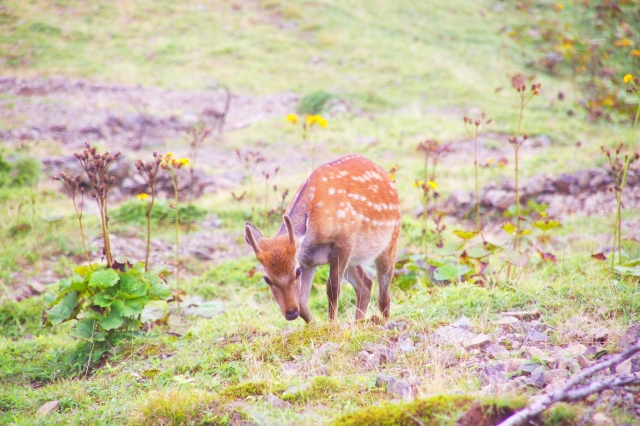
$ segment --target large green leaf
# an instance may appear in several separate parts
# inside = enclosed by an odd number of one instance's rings
[[[457,281],[472,269],[468,266],[463,264],[458,264],[450,263],[439,267],[435,269],[434,274],[434,278],[440,281]]]
[[[130,273],[125,273],[120,276],[120,280],[119,284],[120,290],[120,296],[125,299],[133,299],[147,294],[147,286],[139,277],[134,275]]]
[[[103,290],[116,284],[120,278],[117,272],[112,269],[106,269],[93,272],[90,277],[89,282],[89,286],[93,287],[97,287]]]
[[[77,292],[73,291],[64,296],[59,302],[46,312],[46,316],[49,321],[54,325],[61,323],[69,319],[78,304],[78,296]]]
[[[149,302],[149,297],[145,296],[135,299],[124,300],[124,316],[129,317],[136,315],[141,314],[145,305]]]
[[[71,332],[72,336],[80,339],[94,341],[92,340],[99,341],[104,340],[104,335],[98,332],[95,327],[97,321],[89,319],[84,319],[77,322],[76,326]]]
[[[106,307],[111,305],[111,304],[114,300],[113,294],[107,290],[97,294],[94,298],[94,303],[99,306],[102,307]]]
[[[100,321],[100,326],[104,329],[108,331],[117,328],[121,326],[123,322],[124,308],[124,302],[120,300],[114,300],[110,307],[110,314],[104,319]]]
[[[150,283],[149,296],[153,299],[158,299],[165,300],[171,297],[172,293],[170,287],[160,278],[156,275],[149,273],[145,273],[144,276]]]

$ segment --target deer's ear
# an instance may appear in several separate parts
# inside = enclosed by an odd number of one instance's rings
[[[283,217],[283,220],[289,236],[290,242],[299,246],[303,241],[307,231],[308,219],[308,214],[305,214],[303,218],[299,223],[294,226],[289,216],[285,214]]]
[[[248,244],[252,247],[257,256],[261,251],[257,243],[263,238],[261,233],[250,223],[246,223],[245,228],[245,239]]]
[[[283,220],[286,227],[289,238],[289,240],[291,244],[295,244],[295,235],[292,222],[289,216],[285,214],[283,217]]]

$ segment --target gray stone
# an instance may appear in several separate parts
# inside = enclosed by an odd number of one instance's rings
[[[535,371],[536,371],[542,367],[542,365],[537,363],[531,362],[524,362],[519,366],[518,370],[522,372],[525,375],[529,375]]]
[[[525,184],[523,188],[523,191],[526,196],[534,196],[539,194],[543,192],[545,188],[546,179],[543,175],[539,175],[529,179]]]
[[[485,351],[489,356],[493,358],[500,359],[506,358],[509,356],[509,352],[507,349],[500,345],[496,344],[493,344],[486,347]]]
[[[473,331],[475,329],[474,328],[469,318],[462,316],[456,321],[451,326],[456,327],[465,329],[469,331]]]
[[[330,356],[332,352],[340,348],[339,344],[331,342],[326,342],[316,349],[312,356],[311,361],[312,364],[317,364],[326,362]]]
[[[528,333],[527,338],[527,339],[533,342],[546,342],[546,341],[550,340],[550,338],[544,334],[534,330]]]
[[[524,349],[525,353],[529,356],[529,360],[530,359],[534,357],[540,359],[546,356],[547,354],[539,348],[535,347],[531,346],[533,347],[528,347]]]
[[[59,401],[57,400],[53,400],[55,401],[50,401],[46,403],[39,408],[36,413],[36,416],[45,416],[49,414],[54,411],[58,410],[59,406]]]
[[[470,339],[463,342],[463,346],[466,348],[478,348],[483,349],[491,344],[491,340],[489,336],[485,334],[480,334]]]
[[[397,321],[399,322],[393,321],[388,321],[385,325],[384,329],[391,331],[402,331],[407,328],[407,323],[403,321]]]
[[[598,327],[590,330],[589,330],[588,334],[593,340],[593,342],[600,343],[605,343],[609,338],[611,334],[610,330],[604,327]]]
[[[389,375],[379,374],[376,378],[375,387],[386,389],[387,394],[396,395],[405,399],[411,399],[415,394],[415,388],[420,382],[416,380],[403,379],[399,380]]]
[[[455,209],[462,209],[467,208],[473,203],[474,199],[471,193],[467,191],[461,190],[457,190],[452,192],[448,200]]]
[[[536,320],[524,323],[525,328],[528,332],[533,331],[543,332],[547,330],[549,327],[545,324],[540,321]]]
[[[488,365],[481,368],[480,373],[480,378],[483,385],[484,386],[491,384],[506,383],[507,379],[505,375],[505,367],[501,364],[496,364],[494,365]]]
[[[556,370],[540,371],[536,371],[532,373],[528,383],[536,388],[541,389],[547,385],[551,383],[559,384],[560,383],[564,383],[569,376],[569,372],[565,369],[554,369]]]
[[[270,394],[265,397],[265,401],[269,404],[275,408],[280,409],[287,409],[291,407],[290,403],[279,398],[271,394]]]
[[[310,384],[308,383],[298,385],[289,387],[285,390],[282,395],[284,397],[296,395],[306,391],[310,388]]]
[[[571,186],[574,182],[573,176],[566,174],[562,174],[554,180],[553,184],[557,191],[562,194],[569,194],[571,191]]]
[[[513,193],[500,189],[489,189],[483,196],[481,201],[483,205],[496,208],[500,210],[505,210],[515,202],[515,196]]]
[[[439,351],[434,355],[434,361],[440,365],[441,367],[446,368],[456,364],[457,362],[457,358],[455,354],[451,351],[447,350]]]
[[[445,326],[438,328],[434,333],[442,340],[447,343],[459,343],[470,339],[474,337],[474,333],[473,333],[462,328],[451,326]]]
[[[521,370],[521,366],[526,363],[527,363],[527,360],[520,358],[514,358],[510,359],[505,359],[497,362],[501,365],[503,366],[506,373],[514,373],[520,370]]]
[[[416,350],[413,340],[411,338],[407,338],[403,340],[402,340],[398,346],[398,349],[404,353],[407,353],[412,352]]]
[[[618,349],[623,350],[627,349],[635,344],[639,341],[640,337],[640,323],[636,323],[636,324],[627,329],[625,333],[619,341],[618,344]]]

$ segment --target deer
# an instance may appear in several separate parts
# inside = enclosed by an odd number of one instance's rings
[[[263,279],[269,287],[286,320],[293,321],[300,316],[307,323],[314,321],[308,305],[310,292],[317,266],[329,263],[330,271],[326,286],[329,321],[336,320],[341,285],[344,277],[354,287],[356,296],[355,321],[364,318],[369,304],[373,280],[362,266],[374,261],[378,282],[378,306],[383,317],[388,320],[390,313],[390,285],[394,274],[401,223],[400,203],[395,185],[386,171],[364,156],[351,154],[317,167],[299,188],[286,209],[281,227],[274,237],[264,237],[250,222],[245,225],[245,240],[252,248],[264,271]]]

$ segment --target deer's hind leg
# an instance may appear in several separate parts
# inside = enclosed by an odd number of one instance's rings
[[[400,226],[397,225],[390,240],[389,244],[381,254],[375,259],[375,263],[379,287],[378,302],[379,308],[382,315],[385,319],[388,319],[390,314],[390,285],[394,275],[396,258],[397,256],[398,238],[400,233]]]
[[[372,280],[361,265],[354,266],[349,266],[346,272],[346,278],[354,287],[356,294],[356,310],[355,319],[358,320],[365,317],[370,298],[372,284]]]

